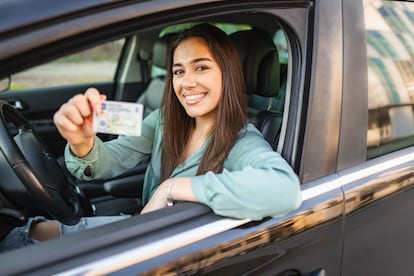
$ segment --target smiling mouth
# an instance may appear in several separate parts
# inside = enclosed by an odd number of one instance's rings
[[[206,95],[206,94],[202,93],[204,94],[197,94],[184,96],[186,103],[191,105],[192,104],[196,104],[203,100]]]

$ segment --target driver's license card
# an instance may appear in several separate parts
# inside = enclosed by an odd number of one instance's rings
[[[141,136],[141,128],[143,117],[143,105],[138,103],[127,102],[111,101],[104,101],[102,104],[102,111],[99,113],[94,113],[93,120],[93,128],[95,132],[119,135],[137,136]]]

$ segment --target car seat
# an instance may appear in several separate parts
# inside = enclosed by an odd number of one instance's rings
[[[283,116],[279,109],[280,104],[275,104],[276,100],[280,100],[278,96],[280,88],[280,69],[278,52],[270,35],[265,31],[261,29],[253,29],[234,32],[230,36],[239,54],[245,79],[247,93],[248,111],[248,118],[262,133],[264,137],[271,145],[276,150],[279,137]]]
[[[144,106],[144,117],[146,116],[154,110],[160,107],[165,85],[165,74],[152,78],[149,82],[146,89],[137,100],[138,103],[142,103]],[[174,35],[174,33],[171,33],[157,39],[154,43],[152,57],[152,61],[153,65],[160,69],[165,70],[166,68],[166,63],[168,47],[168,43]]]

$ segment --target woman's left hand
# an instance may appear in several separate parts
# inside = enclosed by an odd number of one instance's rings
[[[167,188],[168,184],[168,180],[162,183],[158,188],[149,201],[142,210],[141,213],[142,214],[154,211],[163,208],[167,207],[167,200],[168,192]]]
[[[157,210],[163,208],[167,207],[167,197],[170,196],[172,200],[179,201],[196,201],[196,200],[192,191],[191,182],[191,177],[174,177],[176,178],[171,178],[164,181],[160,185],[149,201],[142,210],[141,213],[142,214]]]

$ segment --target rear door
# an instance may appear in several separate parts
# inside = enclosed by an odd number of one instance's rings
[[[343,122],[361,119],[354,117],[355,102],[361,100],[367,109],[365,125],[360,127],[364,129],[366,155],[360,157],[362,165],[340,172],[344,183],[346,222],[344,230],[344,248],[343,275],[413,275],[414,269],[412,258],[414,251],[414,220],[412,213],[414,206],[414,177],[413,173],[414,163],[414,96],[413,92],[414,74],[414,23],[413,19],[414,3],[410,2],[375,0],[362,0],[358,9],[344,8],[344,19],[347,38],[357,37],[359,32],[364,34],[363,40],[354,40],[352,44],[345,45],[345,59],[359,65],[357,69],[365,79],[365,89],[359,91],[359,95],[352,93],[355,87],[343,92],[352,95],[348,100],[351,107],[343,109]],[[355,152],[356,146],[344,143],[341,148],[341,152]],[[351,136],[356,130],[345,126],[343,130]],[[368,50],[357,52],[354,45],[363,42],[358,48]],[[353,0],[346,0],[343,5],[350,7]],[[365,20],[356,20],[355,15]],[[356,138],[354,134],[349,141]],[[342,162],[341,166],[347,166]]]

